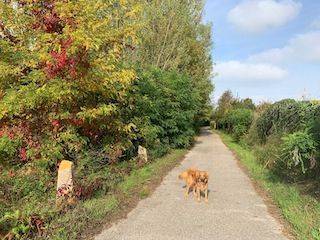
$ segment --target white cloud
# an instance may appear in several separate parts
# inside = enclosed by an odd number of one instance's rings
[[[253,55],[249,57],[249,61],[254,62],[268,62],[276,63],[299,62],[320,62],[320,31],[313,31],[307,33],[298,35],[290,40],[287,45],[282,48],[275,48]]]
[[[222,62],[217,64],[215,70],[218,74],[218,77],[222,79],[226,79],[229,81],[246,81],[250,82],[255,81],[276,80],[280,80],[286,77],[287,73],[285,69],[269,64],[262,64],[244,63],[237,61],[228,61],[226,62]]]
[[[320,29],[320,18],[316,19],[312,22],[311,21],[310,27],[314,29]]]
[[[255,33],[259,33],[264,31],[270,28],[279,27],[284,25],[288,22],[296,17],[300,11],[302,5],[299,3],[292,0],[283,0],[279,1],[273,0],[245,0],[241,2],[228,13],[228,20],[233,24],[239,29],[246,32]]]

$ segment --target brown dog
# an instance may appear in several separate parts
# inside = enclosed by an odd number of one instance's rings
[[[184,180],[186,184],[186,188],[185,197],[188,197],[190,189],[194,190],[193,191],[193,194],[196,195],[196,188],[197,180],[196,182],[197,174],[198,170],[191,168],[188,169],[180,174],[178,178]]]
[[[209,176],[208,172],[204,171],[197,171],[196,174],[196,187],[195,185],[196,191],[197,199],[200,203],[201,199],[201,192],[203,192],[205,196],[205,202],[208,202],[208,182]]]

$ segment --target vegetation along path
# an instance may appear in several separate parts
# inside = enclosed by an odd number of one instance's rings
[[[163,182],[149,198],[142,200],[134,210],[128,214],[127,218],[116,223],[96,237],[95,240],[120,239],[188,239],[273,239],[287,239],[282,233],[282,225],[269,214],[263,200],[255,191],[248,177],[239,167],[232,153],[222,142],[219,136],[205,129],[197,140],[195,147],[188,153],[181,165],[175,168],[165,177]],[[184,199],[184,185],[178,178],[178,173],[189,167],[195,167],[208,171],[210,175],[209,186],[210,191],[208,204],[203,202],[199,203],[195,201],[191,192],[188,199]]]

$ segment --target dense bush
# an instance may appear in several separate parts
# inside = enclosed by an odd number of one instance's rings
[[[242,136],[247,133],[252,123],[253,119],[253,110],[256,108],[251,99],[245,99],[243,100],[235,99],[230,91],[226,91],[220,98],[218,102],[218,106],[213,116],[214,119],[217,123],[217,127],[226,131],[234,135],[235,138],[238,142]]]
[[[315,118],[315,107],[311,102],[306,102],[296,101],[292,99],[287,99],[275,103],[269,107],[268,107],[266,111],[262,113],[257,120],[256,123],[257,130],[261,141],[264,142],[266,141],[268,136],[275,134],[279,134],[292,133],[299,130],[304,129],[309,122]]]
[[[314,118],[310,120],[309,132],[311,133],[316,142],[319,148],[320,146],[320,104],[315,106],[314,114]]]
[[[226,127],[227,125],[227,130],[233,134],[236,140],[240,140],[240,137],[244,135],[248,130],[252,122],[253,118],[253,111],[249,109],[239,108],[237,109],[231,110],[227,115],[225,121]]]
[[[287,179],[294,181],[300,179],[318,179],[320,176],[320,105],[318,101],[299,101],[292,99],[286,99],[273,103],[264,103],[254,106],[250,99],[241,100],[234,98],[230,91],[226,91],[221,97],[213,117],[217,124],[218,128],[231,133],[236,141],[243,141],[254,148],[258,161],[266,167],[272,169],[276,173]]]
[[[282,138],[283,142],[282,147],[281,162],[285,165],[285,169],[291,170],[288,175],[298,175],[304,174],[311,171],[315,168],[316,164],[315,159],[316,144],[312,136],[308,132],[304,131],[300,131],[290,134],[286,135]]]
[[[319,131],[318,133],[320,116],[319,111],[319,104],[306,101],[298,101],[291,99],[287,99],[275,103],[266,107],[265,110],[258,114],[254,122],[249,131],[249,135],[247,139],[250,144],[255,146],[258,158],[262,162],[268,167],[272,169],[280,175],[291,180],[296,180],[302,178],[319,178]]]
[[[134,116],[134,123],[142,133],[141,135],[146,141],[148,148],[153,151],[158,151],[162,148],[166,149],[170,148],[185,147],[189,146],[195,133],[195,129],[194,120],[197,114],[197,110],[200,106],[199,97],[199,93],[193,91],[192,79],[186,75],[182,75],[175,72],[170,72],[155,69],[148,71],[139,71],[138,77],[134,85],[132,96],[134,100],[134,107],[131,113],[125,115]],[[144,119],[143,123],[140,119]]]

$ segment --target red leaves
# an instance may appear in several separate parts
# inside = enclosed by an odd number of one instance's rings
[[[54,8],[54,1],[45,1],[40,5],[35,5],[35,3],[32,7],[34,8],[30,11],[35,17],[35,21],[33,24],[32,28],[35,29],[40,29],[46,32],[47,33],[57,33],[61,34],[64,26],[65,25],[63,20],[61,19],[57,13]]]
[[[63,40],[60,42],[61,48],[61,52],[53,51],[50,53],[52,57],[53,61],[51,62],[47,62],[46,64],[45,71],[47,74],[48,78],[53,78],[57,76],[64,77],[66,77],[68,74],[73,78],[77,77],[77,66],[81,63],[82,57],[68,56],[67,50],[69,49],[73,42],[71,38],[67,38],[69,39]]]
[[[56,12],[51,12],[51,13],[44,16],[42,21],[43,21],[44,26],[44,30],[48,33],[52,33],[56,32],[61,33],[62,29],[61,19],[59,17]]]
[[[27,160],[27,151],[25,147],[22,147],[19,152],[19,156],[21,160],[21,161],[26,162]]]
[[[51,122],[52,126],[56,127],[60,127],[61,125],[59,120],[52,120]]]
[[[11,170],[8,172],[8,176],[11,178],[12,178],[16,175],[13,170]]]
[[[90,182],[86,185],[79,183],[75,184],[74,191],[75,196],[79,199],[87,199],[91,198],[95,191],[101,188],[103,184],[103,180],[101,179],[96,179],[92,182]]]
[[[9,139],[12,140],[13,140],[15,136],[13,132],[9,132],[8,135]]]
[[[14,129],[9,129],[5,127],[1,129],[0,130],[0,138],[6,136],[11,140],[14,140],[15,136],[15,134],[13,130]]]
[[[90,126],[87,126],[83,128],[83,134],[89,138],[93,141],[95,142],[99,139],[99,135],[101,134],[98,129],[94,129],[94,128]]]
[[[55,119],[51,120],[51,124],[54,128],[54,131],[56,131],[62,127],[64,126],[71,125],[78,127],[80,127],[84,126],[84,121],[81,119],[75,118],[77,117],[71,117],[73,118],[65,119],[63,123],[62,120]]]
[[[34,151],[32,152],[37,152],[40,148],[40,139],[34,135],[37,130],[38,129],[33,129],[35,125],[31,126],[26,120],[22,120],[17,122],[14,126],[10,126],[4,125],[0,130],[0,137],[4,137],[7,136],[10,140],[16,144],[18,144],[17,146],[16,155],[16,159],[24,163],[28,161],[29,159],[27,155],[27,153],[28,149]],[[32,127],[33,131],[31,129]],[[36,157],[36,155],[33,156]]]
[[[75,126],[79,127],[83,125],[84,123],[85,122],[81,119],[73,118],[71,120],[70,118],[70,123]]]

